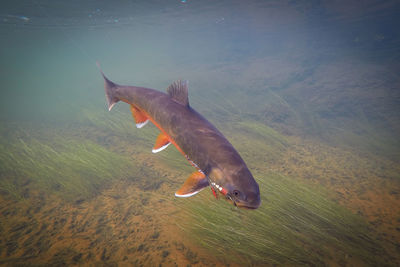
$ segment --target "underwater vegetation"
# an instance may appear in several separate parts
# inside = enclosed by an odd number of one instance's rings
[[[83,110],[79,122],[66,127],[56,126],[3,124],[1,128],[1,180],[0,232],[4,237],[0,243],[1,263],[18,264],[27,261],[33,264],[79,264],[188,265],[200,266],[219,265],[233,266],[286,264],[291,265],[394,265],[397,260],[391,252],[394,248],[389,243],[397,238],[383,237],[379,231],[390,233],[397,230],[389,228],[391,217],[386,216],[386,223],[370,224],[371,218],[363,213],[356,214],[354,210],[369,211],[339,197],[344,185],[331,181],[330,174],[336,170],[338,180],[343,175],[360,175],[358,168],[352,169],[352,163],[366,170],[364,179],[374,175],[367,167],[374,158],[367,160],[350,153],[340,154],[341,149],[329,151],[325,147],[299,145],[298,139],[282,135],[261,123],[251,120],[216,123],[230,139],[251,168],[262,192],[262,205],[255,211],[236,209],[221,199],[216,201],[209,190],[202,191],[198,196],[186,199],[177,199],[172,195],[193,169],[175,148],[170,148],[156,155],[150,151],[158,132],[153,125],[137,130],[128,110],[118,110],[112,116],[95,108]],[[397,173],[393,168],[379,161],[375,163],[388,169],[387,176],[392,178]],[[359,190],[350,197],[357,195],[361,198],[369,189]],[[350,185],[357,188],[354,178],[348,177]],[[308,167],[316,164],[317,157],[321,169]],[[340,163],[345,154],[347,165]],[[342,166],[350,169],[341,173]],[[316,183],[310,176],[320,179]]]
[[[13,133],[18,136],[5,139],[4,136],[0,136],[0,171],[1,181],[0,179],[1,190],[19,199],[23,199],[29,195],[28,191],[22,192],[20,182],[26,184],[33,183],[36,187],[48,192],[56,193],[65,198],[72,198],[78,195],[82,197],[92,197],[102,188],[116,178],[120,179],[129,177],[128,169],[130,166],[130,161],[125,158],[110,151],[99,145],[94,143],[89,140],[76,140],[60,135],[60,133],[47,133],[39,139],[32,137],[25,133]],[[24,177],[22,182],[20,177]]]
[[[129,157],[111,151],[104,146],[104,134],[96,135],[98,143],[85,138],[85,132],[93,136],[93,128],[77,126],[60,128],[51,128],[32,124],[28,125],[3,124],[1,128],[0,211],[2,218],[0,222],[0,264],[14,265],[23,264],[28,260],[32,264],[48,264],[55,265],[78,264],[86,262],[102,262],[112,264],[115,259],[110,256],[122,248],[124,252],[115,256],[117,261],[128,260],[128,255],[137,262],[140,258],[137,254],[148,256],[146,252],[159,253],[165,259],[169,253],[163,246],[151,244],[159,240],[158,224],[154,224],[144,208],[150,204],[152,192],[158,190],[163,183],[161,175],[152,169],[136,165]],[[128,249],[125,242],[130,242]],[[160,197],[156,197],[159,204]],[[140,261],[147,261],[145,257]]]
[[[191,203],[179,203],[185,210],[190,219],[178,222],[179,226],[204,247],[217,254],[219,259],[226,263],[234,262],[238,264],[263,265],[283,264],[294,265],[323,265],[329,262],[335,262],[339,264],[362,264],[381,265],[390,263],[384,250],[375,240],[370,228],[364,220],[345,209],[323,197],[323,190],[315,191],[276,173],[265,173],[260,186],[263,193],[262,206],[256,211],[252,212],[240,210],[233,210],[215,201],[204,195]]]
[[[295,145],[291,139],[282,136],[272,129],[260,123],[248,121],[236,123],[231,129],[234,137],[232,141],[244,153],[243,157],[253,165],[254,175],[259,184],[262,195],[262,204],[256,212],[230,208],[208,197],[206,192],[191,202],[177,200],[178,204],[185,210],[185,215],[191,219],[177,222],[181,229],[188,233],[212,253],[216,253],[218,258],[226,264],[233,262],[238,264],[263,265],[283,264],[292,265],[324,265],[333,263],[343,265],[393,265],[393,260],[385,250],[381,243],[377,241],[377,234],[364,218],[354,214],[332,199],[339,199],[334,196],[335,187],[331,185],[322,187],[321,182],[313,186],[304,182],[304,178],[311,174],[298,173],[286,174],[283,168],[275,172],[276,161],[282,161],[286,153],[293,153]],[[296,169],[296,164],[292,162],[278,163],[290,169]],[[252,141],[239,140],[238,136],[246,136]],[[330,160],[334,160],[334,152],[331,156],[325,155]],[[297,153],[299,162],[304,159]],[[313,151],[318,158],[320,152]],[[293,174],[301,177],[293,178]],[[303,164],[300,168],[307,168]]]

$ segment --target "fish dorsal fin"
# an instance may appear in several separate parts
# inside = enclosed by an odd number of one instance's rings
[[[185,106],[189,106],[188,93],[188,81],[184,80],[178,80],[173,83],[167,88],[167,92],[173,100]]]
[[[175,196],[180,197],[188,197],[192,196],[196,194],[206,187],[210,185],[209,184],[207,177],[202,172],[198,171],[197,171],[193,173],[192,173],[182,186],[175,194]]]

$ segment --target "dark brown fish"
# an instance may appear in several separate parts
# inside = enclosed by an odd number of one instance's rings
[[[182,153],[197,170],[190,176],[174,195],[178,197],[190,197],[210,185],[215,197],[220,192],[228,200],[236,206],[245,208],[254,209],[261,205],[259,187],[243,160],[227,139],[209,122],[192,108],[190,107],[188,97],[188,83],[184,81],[176,81],[167,88],[167,94],[156,90],[141,87],[117,85],[106,78],[102,72],[105,82],[105,90],[109,111],[119,100],[129,104],[138,129],[143,127],[149,120],[157,126],[161,131],[152,152],[156,153],[164,149],[171,143]]]

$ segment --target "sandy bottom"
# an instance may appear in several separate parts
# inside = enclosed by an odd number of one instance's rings
[[[6,241],[2,250],[0,263],[13,265],[26,263],[35,264],[68,265],[90,264],[95,265],[117,265],[156,266],[164,265],[169,266],[187,266],[192,264],[208,266],[218,264],[217,260],[204,253],[200,248],[193,245],[174,223],[174,219],[185,219],[178,217],[179,211],[169,202],[159,198],[159,194],[140,191],[135,184],[128,181],[123,181],[113,185],[98,196],[88,201],[78,199],[73,203],[66,203],[54,196],[45,196],[38,192],[31,192],[29,198],[16,202],[10,199],[1,198],[2,230],[2,236]]]

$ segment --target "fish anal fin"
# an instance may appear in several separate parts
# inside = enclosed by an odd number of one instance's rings
[[[158,136],[156,140],[156,142],[152,150],[153,153],[156,153],[161,151],[168,147],[170,145],[170,141],[168,137],[162,131]]]
[[[179,103],[185,106],[189,106],[188,93],[188,81],[187,81],[178,80],[173,83],[167,88],[167,92],[169,95],[174,101]]]
[[[192,196],[196,194],[209,185],[209,183],[207,177],[202,172],[198,171],[197,171],[193,173],[192,173],[182,186],[175,194],[176,197],[188,197]]]
[[[130,109],[135,120],[137,129],[138,128],[141,128],[146,125],[149,119],[148,118],[145,113],[143,113],[140,109],[133,105],[130,105]]]

